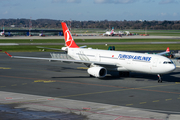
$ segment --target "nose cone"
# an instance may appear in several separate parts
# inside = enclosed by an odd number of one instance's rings
[[[168,64],[167,73],[169,73],[175,70],[176,68],[175,64],[170,64],[169,66]]]
[[[172,70],[173,72],[176,68],[176,65],[174,64],[173,63]]]

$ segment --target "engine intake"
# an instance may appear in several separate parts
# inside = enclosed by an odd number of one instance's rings
[[[87,71],[89,74],[98,78],[104,78],[106,76],[107,72],[106,68],[102,67],[92,67],[87,70]]]

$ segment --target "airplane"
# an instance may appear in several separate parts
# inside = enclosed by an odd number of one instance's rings
[[[38,35],[41,37],[45,37],[45,35],[41,33],[41,34]]]
[[[45,37],[45,35],[43,33],[42,31],[42,33],[38,35],[41,37]]]
[[[4,28],[3,26],[3,32],[0,32],[0,36],[4,36],[5,35]]]
[[[88,67],[87,71],[90,75],[91,76],[99,78],[103,78],[110,72],[119,72],[120,74],[124,74],[128,75],[130,71],[131,72],[137,72],[150,74],[157,75],[159,79],[158,78],[158,82],[162,82],[161,75],[169,73],[175,70],[176,67],[175,64],[168,58],[160,55],[162,54],[149,54],[134,52],[120,51],[116,51],[104,50],[81,47],[80,47],[76,44],[65,22],[63,22],[61,23],[65,40],[66,47],[62,47],[61,49],[54,49],[57,50],[61,50],[66,52],[68,56],[69,56],[73,59],[67,59],[53,58],[49,58],[29,57],[17,56],[13,56],[6,52],[5,53],[12,58],[33,59],[44,60],[55,61],[59,61],[63,62],[83,64],[87,66]],[[165,53],[169,52],[169,50],[165,52]],[[52,49],[54,48],[49,48]]]
[[[5,37],[11,37],[12,35],[12,33],[11,35],[9,31],[7,35],[7,32],[6,34],[3,26],[3,30],[4,31],[0,32],[0,36]]]
[[[105,31],[107,32],[102,35],[104,36],[113,36],[115,34],[114,29],[113,27],[111,31]]]

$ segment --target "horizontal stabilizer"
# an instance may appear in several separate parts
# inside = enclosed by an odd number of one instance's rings
[[[35,46],[38,48],[47,49],[54,50],[63,51],[65,50],[53,48],[42,47],[40,46]]]
[[[163,55],[169,53],[170,51],[169,47],[168,46],[165,52],[158,53],[158,55]]]

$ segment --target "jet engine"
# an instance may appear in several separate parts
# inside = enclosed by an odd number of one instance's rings
[[[87,70],[87,71],[89,74],[98,78],[102,78],[106,76],[107,72],[106,68],[102,67],[92,67]]]

